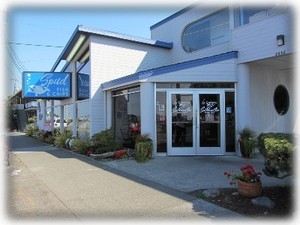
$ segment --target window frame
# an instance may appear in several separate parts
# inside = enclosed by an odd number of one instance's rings
[[[185,26],[182,33],[181,38],[181,45],[183,49],[186,53],[192,53],[208,47],[212,47],[229,42],[230,40],[230,12],[229,8],[223,8],[202,18],[192,22]],[[188,50],[187,47],[189,46],[185,46],[184,42],[184,36],[186,32],[187,29],[193,25],[194,25],[200,22],[201,21],[210,23],[211,19],[219,14],[226,12],[227,10],[228,16],[228,40],[216,44],[212,44],[211,33],[210,34],[210,44],[207,46],[206,46],[192,50],[193,49]],[[209,30],[211,30],[211,26],[210,25]]]

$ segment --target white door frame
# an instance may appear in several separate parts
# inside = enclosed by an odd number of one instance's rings
[[[226,147],[225,143],[225,91],[218,89],[203,89],[199,90],[175,90],[167,91],[167,105],[166,109],[167,119],[167,143],[168,155],[224,155]],[[201,127],[200,118],[200,106],[199,99],[201,94],[219,94],[220,124],[220,147],[200,147],[200,131]],[[172,137],[173,139],[172,130],[172,95],[176,94],[192,95],[193,104],[191,105],[192,111],[190,114],[192,115],[192,146],[186,147],[172,147]]]

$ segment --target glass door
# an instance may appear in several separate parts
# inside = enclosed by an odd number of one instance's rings
[[[224,119],[223,94],[219,93],[199,93],[198,96],[198,104],[199,112],[198,114],[199,118],[197,122],[196,130],[197,134],[197,154],[224,154],[225,150],[224,149]]]
[[[185,93],[181,92],[179,93],[170,93],[169,98],[169,108],[168,106],[169,111],[168,122],[168,144],[169,154],[174,155],[195,155],[195,129],[194,106],[194,97],[193,93]]]
[[[168,155],[223,155],[225,152],[225,131],[224,92],[220,91],[203,90],[199,91],[170,91],[167,97],[167,148]]]

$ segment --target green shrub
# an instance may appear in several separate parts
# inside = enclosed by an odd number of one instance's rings
[[[111,129],[107,129],[93,135],[91,139],[92,144],[94,151],[95,154],[100,154],[108,152],[113,151],[119,150],[122,146],[120,146],[115,139],[114,135],[114,131]]]
[[[258,137],[258,147],[260,152],[264,155],[265,147],[265,139],[268,138],[274,138],[280,140],[285,140],[285,139],[292,143],[293,143],[293,135],[288,133],[261,133]]]
[[[136,144],[135,155],[135,160],[138,162],[145,162],[149,160],[151,158],[152,154],[152,146],[153,146],[152,142],[148,141],[144,142],[139,142]]]
[[[249,128],[244,128],[244,129],[239,131],[239,136],[238,141],[240,146],[240,150],[243,157],[247,157],[248,158],[253,157],[255,153],[255,149],[257,145],[257,140],[255,134],[255,132]]]
[[[76,152],[80,154],[86,155],[87,153],[87,151],[91,149],[91,144],[90,140],[85,140],[75,139],[73,147],[74,152]]]
[[[49,135],[49,136],[45,138],[45,142],[50,144],[54,144],[55,142],[55,136],[53,135]]]
[[[136,138],[135,151],[135,158],[137,162],[145,162],[149,160],[152,156],[152,152],[153,144],[152,140],[149,136],[148,134],[141,134]]]
[[[265,168],[263,170],[266,175],[271,176],[278,178],[284,178],[292,174],[293,160],[293,150],[294,152],[293,136],[290,134],[276,133],[268,133],[264,134],[259,134],[259,147],[261,151],[265,158],[265,165],[264,163]]]
[[[64,131],[56,135],[55,138],[54,144],[59,147],[65,147],[65,144],[66,140],[71,138],[72,136],[72,131],[68,130],[64,130]]]
[[[28,124],[27,126],[26,124],[25,130],[26,136],[32,137],[36,135],[36,134],[39,130],[37,126],[34,124]]]
[[[140,142],[145,142],[149,141],[152,142],[152,140],[149,135],[150,134],[140,134],[136,137],[136,141],[137,143]]]
[[[28,123],[36,123],[37,117],[35,116],[30,117],[28,119]]]
[[[45,136],[46,132],[44,130],[40,130],[36,133],[35,138],[40,141],[45,141]]]

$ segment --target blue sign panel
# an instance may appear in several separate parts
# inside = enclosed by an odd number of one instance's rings
[[[23,97],[26,98],[49,99],[60,99],[67,98],[71,97],[71,73],[59,72],[23,72]]]
[[[89,75],[80,73],[78,73],[77,86],[77,98],[80,100],[85,99],[89,99]]]

